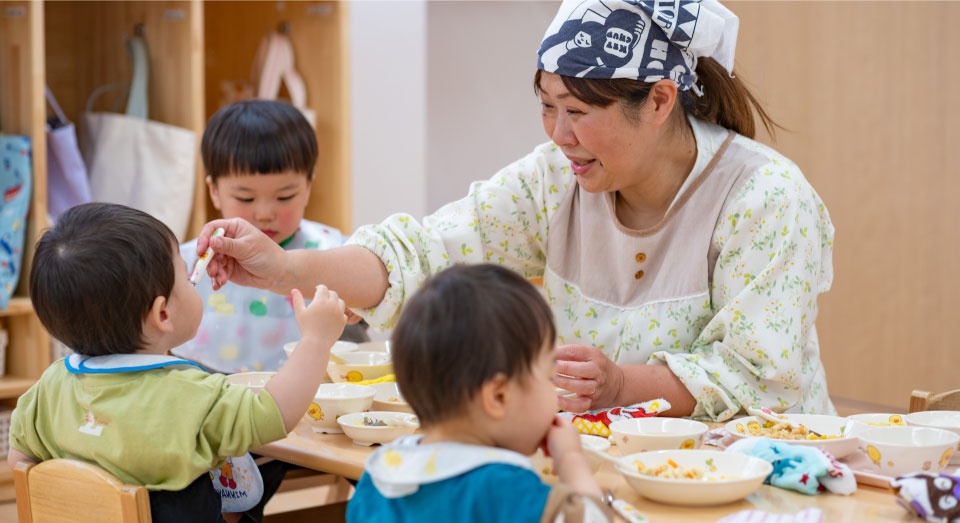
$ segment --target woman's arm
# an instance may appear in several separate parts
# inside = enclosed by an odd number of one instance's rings
[[[381,301],[388,285],[386,269],[375,253],[360,247],[350,246],[321,251],[308,249],[286,251],[248,222],[236,218],[215,220],[205,225],[197,240],[198,256],[211,244],[216,254],[206,269],[216,290],[229,281],[242,285],[266,289],[286,296],[294,288],[308,293],[318,285],[322,284],[335,291],[351,307],[373,307]],[[225,235],[211,239],[210,235],[218,228],[225,228]]]

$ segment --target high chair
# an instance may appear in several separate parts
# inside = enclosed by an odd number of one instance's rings
[[[20,461],[15,467],[14,480],[19,523],[66,521],[88,523],[148,523],[152,521],[147,488],[125,484],[111,474],[96,466],[68,459],[54,459],[35,464]]]
[[[921,390],[914,390],[910,396],[909,413],[928,410],[960,410],[960,389],[937,394]]]

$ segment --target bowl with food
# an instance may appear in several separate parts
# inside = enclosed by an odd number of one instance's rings
[[[695,449],[700,447],[709,428],[706,424],[692,420],[676,418],[647,417],[621,420],[611,423],[609,427],[611,440],[620,448],[623,454],[655,450],[682,449]]]
[[[357,445],[368,446],[388,443],[400,437],[412,434],[420,427],[416,416],[408,413],[384,411],[371,411],[348,414],[339,417],[337,421],[344,433]]]
[[[339,355],[341,362],[334,361],[332,357],[328,365],[328,375],[333,382],[356,382],[375,379],[394,372],[389,353],[364,351],[354,351]]]
[[[373,403],[373,409],[379,411],[386,411],[403,412],[412,414],[413,410],[400,393],[398,386],[396,382],[383,382],[370,385],[376,390]]]
[[[836,416],[805,414],[790,414],[790,422],[776,422],[761,420],[753,416],[735,419],[725,424],[725,428],[728,433],[737,438],[754,437],[765,437],[803,446],[810,446],[830,452],[838,460],[856,451],[859,444],[856,434],[867,426],[858,421]]]
[[[772,465],[764,460],[743,454],[703,450],[681,450],[676,449],[635,453],[620,458],[616,468],[624,477],[628,484],[640,495],[659,502],[678,505],[701,506],[728,503],[744,498],[758,489],[773,470]]]
[[[376,391],[373,387],[346,383],[326,383],[319,386],[314,398],[302,420],[317,433],[341,433],[342,429],[337,422],[337,418],[346,414],[370,411]]]

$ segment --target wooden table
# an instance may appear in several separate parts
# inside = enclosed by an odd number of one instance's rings
[[[634,505],[652,521],[691,522],[713,521],[742,510],[757,509],[775,513],[794,513],[809,507],[819,507],[823,512],[825,522],[842,521],[865,522],[869,521],[898,522],[919,521],[897,504],[891,491],[858,484],[858,490],[850,496],[840,496],[827,493],[810,496],[765,485],[746,499],[728,505],[696,508],[667,505],[648,500],[636,493],[610,464],[604,464],[595,477],[602,488],[608,488],[618,497]],[[375,447],[360,447],[343,435],[314,434],[311,429],[301,424],[287,438],[269,444],[253,452],[308,468],[339,475],[356,480],[362,475],[364,462]],[[620,455],[615,447],[610,450],[611,455]]]

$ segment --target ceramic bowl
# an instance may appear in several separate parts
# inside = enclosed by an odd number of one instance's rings
[[[303,422],[307,423],[316,433],[341,433],[342,429],[337,422],[337,418],[343,415],[370,410],[376,390],[372,387],[345,383],[320,384],[311,404],[303,418]]]
[[[960,441],[960,436],[950,431],[925,427],[901,426],[872,427],[859,434],[860,445],[870,460],[873,471],[886,476],[893,477],[916,472],[939,472],[948,464]]]
[[[707,450],[661,450],[632,454],[622,457],[616,467],[632,488],[642,496],[664,503],[679,505],[701,506],[728,503],[744,498],[758,489],[774,468],[766,461],[748,455]],[[703,473],[703,479],[672,479],[648,475],[640,472],[639,463],[648,471],[664,465],[671,468],[698,469]]]
[[[331,355],[339,356],[345,353],[354,352],[359,348],[357,343],[345,341],[337,341],[331,348]],[[298,341],[290,342],[283,345],[283,349],[288,359],[296,347]]]
[[[921,411],[905,415],[904,419],[908,425],[942,429],[950,431],[960,435],[960,411]],[[953,465],[960,465],[960,444],[959,444],[950,462]]]
[[[855,420],[872,427],[903,426],[907,425],[902,414],[884,413],[869,413],[865,414],[859,414],[848,416],[847,419]]]
[[[841,436],[833,439],[795,440],[780,439],[786,443],[819,448],[830,452],[836,459],[840,459],[856,451],[860,442],[856,437],[858,432],[869,427],[858,421],[836,416],[804,414],[790,414],[790,419],[794,422],[801,424],[814,431],[827,436]],[[754,416],[735,419],[725,424],[725,428],[727,432],[737,438],[751,437],[750,426],[761,427],[762,420],[758,421]]]
[[[259,393],[263,389],[265,385],[276,373],[274,372],[244,372],[227,375],[226,377],[228,382],[232,384],[241,385],[245,386],[255,393]]]
[[[363,351],[354,351],[339,355],[344,363],[335,362],[331,360],[328,364],[328,374],[333,382],[356,382],[374,379],[393,372],[392,364],[388,353]]]
[[[621,450],[623,454],[657,450],[682,449],[694,449],[700,447],[709,428],[706,424],[696,421],[684,419],[672,418],[649,417],[621,420],[613,422],[609,427],[611,434],[610,438]]]
[[[403,412],[412,414],[413,410],[400,393],[396,382],[382,382],[371,385],[376,391],[373,403],[373,409],[379,411],[384,411]]]
[[[353,440],[354,444],[365,446],[388,443],[400,437],[412,434],[420,427],[416,416],[411,414],[398,412],[372,411],[348,414],[338,417],[337,422],[345,434]]]
[[[545,455],[542,449],[538,449],[531,457],[531,461],[535,471],[545,476],[558,476],[554,466],[553,459]],[[605,454],[610,447],[610,442],[608,438],[597,436],[580,434],[581,445],[584,449],[589,448]],[[587,452],[583,452],[586,458],[592,472],[595,473],[600,469],[604,462],[601,458],[594,456]]]

